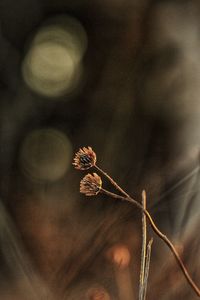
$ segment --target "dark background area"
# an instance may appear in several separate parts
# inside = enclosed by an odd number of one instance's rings
[[[160,227],[176,245],[193,277],[199,282],[199,201],[200,81],[200,21],[200,7],[198,1],[98,0],[91,1],[69,0],[0,0],[0,194],[1,198],[0,221],[0,299],[97,299],[89,297],[88,290],[97,286],[107,291],[106,299],[129,300],[137,299],[141,248],[141,213],[126,203],[121,203],[99,195],[91,199],[79,194],[79,181],[85,173],[74,170],[72,165],[73,155],[80,147],[91,146],[97,154],[97,163],[107,172],[130,194],[140,202],[142,189],[147,190],[147,206]],[[152,255],[147,299],[195,299],[194,294],[186,283],[170,253],[162,243],[155,238]],[[116,271],[106,254],[115,245],[124,245],[130,251],[131,261],[126,274]],[[108,181],[102,182],[109,189]]]

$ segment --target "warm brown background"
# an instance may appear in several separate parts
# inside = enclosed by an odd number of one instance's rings
[[[0,188],[2,207],[0,211],[0,299],[52,299],[87,300],[87,290],[96,285],[101,286],[110,294],[110,299],[125,300],[137,299],[140,261],[141,233],[141,214],[128,204],[100,197],[89,199],[79,195],[79,182],[83,173],[74,170],[71,164],[73,153],[83,146],[92,146],[96,153],[99,165],[111,175],[135,198],[141,201],[141,190],[146,189],[148,197],[147,205],[162,229],[177,246],[194,278],[200,285],[199,262],[199,152],[200,130],[200,8],[199,1],[97,0],[0,0]],[[79,88],[72,93],[56,97],[46,97],[34,91],[26,84],[21,69],[32,40],[41,27],[55,17],[63,14],[71,15],[80,21],[87,35],[88,45],[82,61],[83,73]],[[164,245],[155,238],[153,249],[147,299],[195,299],[195,295],[182,277],[171,255]],[[118,243],[127,246],[131,253],[130,274],[132,286],[127,298],[120,296],[116,272],[106,256],[108,249]],[[30,148],[23,162],[23,144],[32,131],[53,128],[66,135],[72,149],[67,155],[57,141],[53,144],[44,141]],[[36,167],[36,175],[40,164],[45,164],[46,175],[41,179],[31,173]],[[32,165],[31,150],[39,155],[44,152],[39,165]],[[69,160],[69,167],[62,169]],[[58,178],[56,171],[62,175]]]

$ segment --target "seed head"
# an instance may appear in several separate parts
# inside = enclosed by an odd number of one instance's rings
[[[82,193],[86,195],[87,196],[92,196],[96,195],[100,192],[102,185],[102,181],[100,176],[99,176],[95,173],[94,172],[92,176],[92,174],[88,174],[81,180],[80,185],[80,193]]]
[[[74,165],[76,169],[82,170],[86,170],[92,167],[96,164],[96,154],[92,149],[92,148],[88,146],[89,147],[84,147],[79,149],[79,150],[75,155],[74,161],[73,164]]]

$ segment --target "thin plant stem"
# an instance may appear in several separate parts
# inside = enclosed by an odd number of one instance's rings
[[[142,300],[145,300],[146,298],[147,289],[148,281],[149,271],[151,255],[152,244],[153,242],[153,237],[148,243],[147,247],[147,251],[145,252],[147,252],[145,262],[145,271],[144,276],[143,291]]]
[[[119,185],[115,182],[111,176],[110,176],[98,166],[96,165],[94,165],[94,169],[95,168],[110,181],[112,185],[126,197],[129,198],[131,198]]]
[[[142,245],[141,258],[140,275],[139,293],[139,300],[143,300],[144,288],[144,281],[145,271],[146,259],[147,241],[147,227],[146,220],[146,216],[142,211]],[[142,193],[142,203],[143,209],[146,209],[146,194],[144,190]]]
[[[162,233],[158,228],[154,222],[148,210],[144,209],[142,205],[138,202],[129,196],[126,196],[126,197],[113,193],[102,188],[101,188],[100,192],[106,194],[106,195],[116,199],[119,199],[123,201],[127,201],[133,204],[143,212],[146,216],[153,230],[159,238],[163,240],[168,247],[170,249],[174,256],[186,279],[189,284],[195,292],[198,297],[200,297],[200,291],[188,272],[184,264],[177,251],[171,242],[167,237],[167,236]]]

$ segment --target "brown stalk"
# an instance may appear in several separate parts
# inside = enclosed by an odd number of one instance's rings
[[[95,164],[94,167],[95,168],[110,181],[112,185],[126,197],[129,198],[131,198],[118,184],[114,181],[112,177],[111,177],[98,166]]]
[[[144,281],[143,286],[143,300],[147,299],[146,298],[147,288],[148,280],[149,272],[150,264],[151,254],[151,250],[153,241],[153,237],[148,243],[147,247],[147,251],[145,265]]]
[[[147,242],[147,227],[146,220],[146,216],[142,211],[142,244],[141,259],[140,276],[139,294],[139,300],[141,300],[145,299],[144,290],[145,290],[144,285],[145,270],[146,260]],[[146,209],[146,194],[144,190],[142,193],[142,203],[143,209]]]

